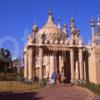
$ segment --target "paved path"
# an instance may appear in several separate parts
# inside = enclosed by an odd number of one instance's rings
[[[39,100],[94,100],[94,94],[88,90],[77,86],[70,86],[72,87],[68,86],[63,86],[65,87],[59,86],[55,86],[57,87],[47,87],[41,91],[39,91],[37,95],[34,97],[41,97],[41,99]]]
[[[16,93],[10,94],[12,93],[8,94],[9,93],[5,94],[4,93],[0,94],[0,100],[100,100],[100,98],[96,98],[93,93],[86,89],[76,86],[70,86],[72,87],[68,86],[63,86],[65,87],[60,86],[56,86],[54,87],[45,87],[45,88],[38,91],[22,93]]]

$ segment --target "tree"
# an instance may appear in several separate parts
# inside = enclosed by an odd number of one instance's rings
[[[2,48],[0,50],[0,72],[7,72],[7,70],[8,70],[12,60],[11,54],[9,50]]]

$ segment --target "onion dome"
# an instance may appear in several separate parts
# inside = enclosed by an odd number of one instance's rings
[[[49,14],[47,22],[45,25],[46,26],[44,26],[39,30],[37,35],[39,35],[36,37],[39,37],[43,34],[45,34],[45,36],[47,40],[51,40],[52,38],[53,42],[55,40],[59,40],[57,41],[61,40],[62,36],[64,40],[65,37],[66,39],[65,34],[60,28],[59,28],[55,25],[53,15],[51,9],[49,9]],[[38,39],[39,41],[39,38]]]
[[[35,19],[35,23],[33,27],[33,31],[36,32],[38,31],[38,26],[36,21]]]

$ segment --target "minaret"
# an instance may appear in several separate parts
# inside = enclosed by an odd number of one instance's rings
[[[97,27],[98,25],[97,35],[99,35],[100,37],[100,16],[98,16]]]
[[[61,21],[59,17],[58,16],[58,21],[57,19],[58,23],[57,27],[60,28],[61,28],[60,21]]]
[[[70,21],[70,28],[72,33],[75,29],[76,27],[75,24],[75,20],[73,16]]]
[[[94,43],[94,30],[95,24],[94,17],[92,17],[90,24],[91,25],[92,37],[92,43]]]

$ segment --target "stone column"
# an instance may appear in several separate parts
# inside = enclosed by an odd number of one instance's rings
[[[63,75],[62,70],[62,59],[60,54],[59,56],[59,70],[61,74],[62,75]]]
[[[50,60],[51,60],[50,73],[51,74],[50,77],[50,79],[53,72],[55,69],[55,58],[54,54],[52,54]]]
[[[57,55],[55,51],[53,55],[54,57],[54,68],[56,72],[58,72],[58,68],[57,61]]]
[[[39,47],[39,79],[41,80],[43,77],[43,48],[41,47]]]
[[[76,80],[79,80],[79,70],[78,61],[76,61]]]
[[[62,71],[62,75],[65,76],[64,70],[65,70],[64,62],[65,60],[65,53],[63,51],[61,58]]]
[[[73,82],[74,78],[74,52],[73,48],[71,48],[70,53],[70,57],[71,69],[71,82]]]
[[[32,72],[33,74],[33,67],[32,69],[33,65],[33,49],[30,47],[29,46],[28,53],[28,81],[29,79],[31,82],[33,75]]]
[[[50,77],[48,76],[49,72],[49,57],[50,56],[46,55],[46,77]]]
[[[84,74],[83,71],[84,73],[83,62],[83,52],[82,48],[79,48],[79,61],[80,73],[80,79],[81,81],[84,80]]]
[[[24,78],[27,79],[28,77],[28,56],[27,52],[25,52],[24,57]]]
[[[84,79],[86,82],[86,62],[84,60]]]

